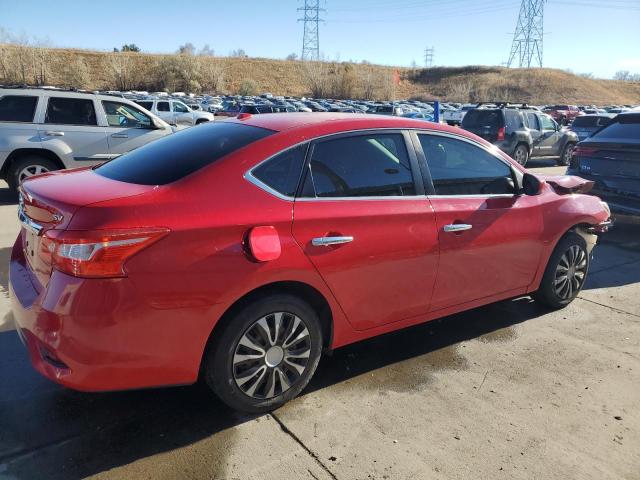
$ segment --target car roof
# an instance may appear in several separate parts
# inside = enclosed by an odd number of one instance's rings
[[[267,114],[224,120],[268,129],[280,132],[307,129],[311,129],[315,126],[322,125],[324,130],[336,133],[352,130],[387,128],[415,128],[424,129],[429,122],[415,120],[405,117],[350,113],[300,112],[291,112],[287,113]],[[429,128],[433,130],[466,135],[463,130],[445,125],[430,123]]]
[[[91,92],[81,92],[58,89],[40,88],[24,88],[10,89],[0,88],[0,95],[36,96],[44,95],[67,98],[95,98],[99,100],[134,103],[132,100],[117,96],[105,94],[95,94]]]

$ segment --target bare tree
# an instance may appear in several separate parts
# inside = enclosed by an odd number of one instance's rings
[[[298,57],[296,53],[290,53],[286,58],[287,61],[294,61],[298,59]]]
[[[84,89],[89,87],[90,79],[89,70],[83,57],[78,56],[74,61],[66,63],[63,68],[60,78],[61,82],[64,86],[71,87],[78,89]]]
[[[306,62],[302,65],[304,77],[312,96],[316,98],[327,97],[329,90],[329,74],[328,63],[321,61],[316,61],[314,62]]]
[[[196,50],[195,46],[190,42],[188,42],[179,47],[177,53],[183,55],[194,55]]]
[[[223,61],[212,59],[202,59],[201,66],[201,83],[203,90],[210,92],[222,92],[224,89],[224,85],[226,70]]]
[[[126,53],[110,53],[107,58],[109,71],[110,71],[115,87],[121,91],[130,89],[131,57]]]
[[[247,57],[247,55],[244,49],[237,49],[231,51],[229,56],[234,57]]]
[[[213,57],[215,54],[214,50],[208,45],[210,44],[205,44],[199,52],[198,55],[203,56],[209,56]]]

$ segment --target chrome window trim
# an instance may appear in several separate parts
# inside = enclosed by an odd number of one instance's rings
[[[358,129],[336,132],[301,141],[275,153],[253,166],[243,174],[243,178],[264,191],[282,200],[291,202],[306,201],[336,201],[359,200],[412,200],[422,198],[426,199],[431,198],[496,198],[517,197],[517,194],[460,195],[434,195],[422,194],[402,196],[373,196],[351,197],[295,197],[284,195],[261,181],[253,175],[253,171],[276,156],[301,145],[337,136],[380,131],[385,131],[401,133],[405,131],[414,132],[418,135],[423,134],[436,135],[461,140],[480,148],[508,166],[511,170],[520,173],[509,162],[496,153],[500,149],[493,145],[493,149],[465,136],[454,133],[415,127],[404,128],[400,127],[379,127],[375,128]]]

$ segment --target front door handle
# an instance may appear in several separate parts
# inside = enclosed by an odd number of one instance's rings
[[[113,138],[128,138],[128,134],[124,133],[115,133],[110,136]]]
[[[334,237],[322,237],[312,238],[312,246],[328,246],[341,244],[353,242],[354,238],[353,236],[336,236]]]
[[[46,136],[64,136],[64,132],[62,131],[46,131],[44,132]]]
[[[472,229],[472,225],[468,224],[450,224],[444,226],[444,231],[447,232],[459,232],[468,230]]]

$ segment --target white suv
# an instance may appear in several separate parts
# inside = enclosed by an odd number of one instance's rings
[[[137,100],[136,103],[153,113],[172,125],[191,126],[214,120],[213,114],[205,111],[194,110],[181,101],[169,99],[151,99],[147,100]]]
[[[172,127],[156,116],[128,100],[111,96],[58,90],[22,88],[18,89],[0,89],[0,178],[5,180],[14,191],[24,178],[49,171],[94,165],[109,160],[154,140],[173,133]]]

